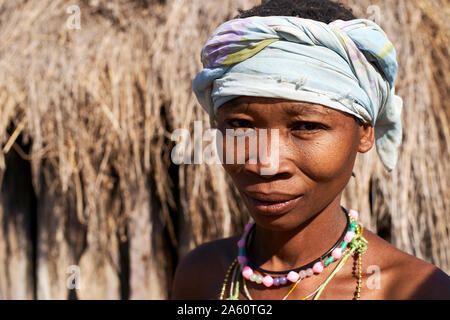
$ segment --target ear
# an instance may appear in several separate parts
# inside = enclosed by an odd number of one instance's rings
[[[359,129],[360,133],[360,137],[358,149],[359,152],[364,153],[368,152],[373,146],[374,144],[374,128],[369,124],[362,124]]]

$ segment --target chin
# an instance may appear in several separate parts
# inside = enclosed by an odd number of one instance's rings
[[[256,212],[253,210],[249,210],[251,216],[257,225],[262,228],[267,230],[283,232],[294,230],[310,219],[304,216],[305,210],[300,208],[295,208],[298,210],[293,210],[282,214],[276,215],[261,214],[260,212]]]

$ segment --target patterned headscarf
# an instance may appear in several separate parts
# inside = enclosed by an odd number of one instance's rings
[[[395,94],[395,82],[398,68],[395,49],[382,29],[374,22],[364,19],[356,19],[347,21],[337,20],[328,24],[318,21],[296,17],[272,16],[270,17],[253,17],[228,21],[217,28],[202,50],[201,57],[204,68],[193,81],[193,89],[200,103],[213,119],[219,107],[227,101],[240,96],[271,97],[316,103],[354,115],[364,123],[369,123],[374,127],[377,151],[386,169],[390,171],[395,167],[398,156],[398,149],[402,141],[402,130],[401,115],[403,100]]]

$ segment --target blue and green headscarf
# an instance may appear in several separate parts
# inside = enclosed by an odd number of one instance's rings
[[[364,19],[356,19],[347,21],[337,20],[328,24],[314,20],[295,17],[272,16],[270,17],[254,17],[232,20],[220,25],[202,49],[201,57],[204,68],[194,79],[193,89],[200,103],[210,114],[213,119],[219,107],[227,101],[240,96],[250,96],[279,98],[316,103],[354,115],[364,123],[369,123],[374,126],[377,151],[385,167],[390,171],[395,167],[402,138],[402,125],[401,121],[402,99],[395,94],[395,84],[398,68],[395,49],[382,29],[374,22]]]

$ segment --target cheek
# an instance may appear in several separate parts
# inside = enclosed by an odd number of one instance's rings
[[[351,134],[347,133],[329,131],[322,135],[316,139],[306,140],[299,140],[295,141],[295,153],[294,157],[297,165],[304,173],[315,180],[330,180],[341,174],[351,172],[354,162],[356,156],[356,152]]]
[[[221,154],[222,160],[222,165],[227,173],[232,176],[237,174],[241,169],[242,165],[237,163],[238,159],[241,158],[241,161],[245,161],[245,157],[247,153],[245,148],[243,154],[242,150],[238,153],[237,143],[237,139],[228,139],[228,145],[227,140],[224,129],[221,136],[218,136],[216,142],[217,150],[223,154]]]

